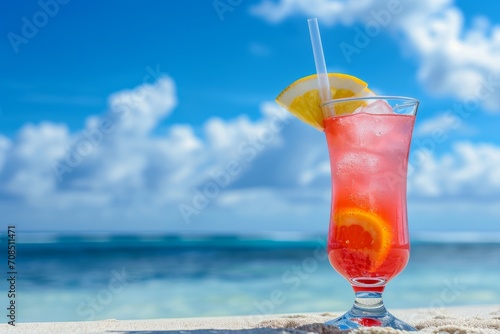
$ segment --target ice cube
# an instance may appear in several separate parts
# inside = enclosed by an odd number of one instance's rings
[[[357,108],[353,113],[355,113],[353,114],[364,112],[362,113],[375,114],[393,114],[393,111],[391,107],[388,103],[383,100],[377,100],[373,102],[364,107]]]
[[[393,112],[397,114],[410,115],[414,115],[414,111],[415,105],[412,103],[404,103],[400,105],[399,104],[394,106],[393,108]]]

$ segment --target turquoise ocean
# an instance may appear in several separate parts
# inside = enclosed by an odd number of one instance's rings
[[[353,294],[349,285],[330,265],[325,255],[325,235],[288,235],[274,234],[250,236],[224,235],[181,236],[177,235],[87,235],[19,234],[17,239],[16,270],[16,292],[17,322],[76,321],[107,319],[140,319],[269,314],[338,311],[345,310],[351,306]],[[500,236],[496,234],[477,235],[473,234],[451,235],[421,234],[413,238],[410,261],[405,270],[388,284],[384,296],[387,308],[438,308],[463,305],[500,304]],[[7,306],[7,282],[5,277],[0,284],[2,310]],[[6,260],[2,276],[7,274]]]

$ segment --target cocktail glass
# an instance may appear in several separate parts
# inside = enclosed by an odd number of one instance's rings
[[[390,327],[403,330],[415,330],[413,327],[396,318],[386,310],[383,303],[382,294],[387,283],[404,269],[409,259],[409,238],[407,222],[406,189],[408,158],[412,131],[419,102],[412,98],[375,96],[371,97],[340,99],[323,104],[325,132],[330,156],[332,186],[331,216],[328,239],[328,252],[329,260],[334,269],[349,281],[355,293],[355,302],[351,309],[342,316],[326,323],[344,329],[372,326]],[[359,107],[353,114],[341,115],[348,110]]]

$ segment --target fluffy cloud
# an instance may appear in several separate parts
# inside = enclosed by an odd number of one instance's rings
[[[350,24],[356,20],[372,6],[374,1],[370,0],[364,1],[355,0],[341,1],[313,0],[283,0],[276,3],[269,0],[264,0],[262,3],[251,8],[251,12],[256,15],[261,16],[273,23],[277,23],[282,21],[290,16],[301,15],[312,16],[316,17],[329,24],[334,24],[338,22],[345,24]]]
[[[25,125],[12,140],[0,135],[0,198],[28,205],[32,207],[57,210],[81,208],[148,208],[150,212],[169,208],[179,216],[177,207],[180,202],[192,205],[192,200],[197,193],[216,184],[218,193],[227,192],[226,197],[215,198],[211,204],[227,202],[231,191],[241,195],[250,183],[254,186],[260,184],[272,188],[276,183],[294,185],[295,181],[287,178],[296,177],[295,170],[300,169],[300,164],[296,164],[293,174],[284,172],[275,183],[272,176],[281,174],[272,166],[279,166],[279,155],[285,155],[292,166],[292,155],[283,147],[282,132],[291,128],[289,115],[272,103],[262,104],[262,117],[254,122],[244,115],[231,120],[225,120],[215,117],[208,119],[201,129],[201,134],[196,135],[191,125],[173,124],[162,134],[152,132],[175,108],[177,102],[174,80],[165,76],[153,84],[144,84],[132,90],[118,92],[110,97],[108,111],[101,115],[90,116],[81,130],[73,133],[64,125],[45,122]],[[233,195],[232,203],[239,202],[245,197]]]
[[[13,142],[9,142],[5,140],[3,146],[7,148],[4,152],[4,163],[0,175],[0,191],[4,196],[16,198],[17,197],[24,198],[27,202],[36,203],[48,193],[52,192],[55,186],[52,173],[49,167],[52,161],[62,155],[66,147],[69,143],[69,135],[67,126],[48,123],[42,123],[37,126],[29,124],[22,128]]]
[[[453,131],[457,131],[461,133],[473,133],[474,129],[469,125],[461,118],[454,114],[450,112],[445,112],[436,115],[436,116],[423,120],[419,124],[415,129],[414,134],[416,136],[423,137],[430,136],[428,137],[437,136],[442,137]]]
[[[467,142],[459,142],[454,145],[452,151],[438,157],[429,152],[419,151],[418,168],[413,168],[414,172],[409,179],[409,193],[418,198],[453,200],[454,199],[463,199],[475,201],[496,200],[500,199],[500,171],[498,167],[500,163],[500,147],[489,144],[474,144]]]
[[[282,0],[276,1],[264,0],[263,2],[251,8],[251,12],[275,24],[294,15],[315,16],[327,24],[336,24],[351,25],[357,23],[365,24],[365,29],[385,27],[394,36],[399,39],[402,49],[417,57],[419,61],[418,78],[428,91],[435,94],[450,96],[463,100],[477,100],[487,110],[500,111],[500,65],[497,61],[500,57],[500,26],[491,24],[486,18],[478,17],[474,19],[470,27],[466,27],[464,15],[450,0],[441,0],[437,1],[427,0],[422,1],[372,0],[357,1],[319,0],[312,1],[300,0]]]
[[[433,93],[452,96],[463,100],[472,99],[478,100],[487,109],[496,111],[500,110],[500,100],[498,92],[500,87],[500,66],[496,60],[500,55],[500,26],[493,26],[484,18],[475,18],[470,28],[465,28],[464,17],[463,13],[456,7],[445,4],[437,11],[420,13],[416,15],[408,14],[406,20],[401,21],[401,29],[419,55],[420,63],[418,78]]]

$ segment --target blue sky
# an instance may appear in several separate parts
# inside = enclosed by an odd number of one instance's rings
[[[408,199],[411,231],[496,231],[500,222],[500,145],[497,128],[500,120],[500,6],[492,2],[469,3],[465,1],[331,1],[324,0],[194,1],[93,1],[43,0],[0,4],[0,192],[0,210],[3,224],[15,224],[24,231],[211,232],[304,231],[327,232],[330,186],[327,151],[323,134],[286,115],[272,102],[277,94],[290,83],[315,71],[306,22],[307,17],[319,17],[328,71],[348,73],[364,79],[377,93],[417,97],[421,101],[412,148]],[[271,122],[279,122],[280,131],[270,131]],[[346,55],[346,47],[356,51]]]

